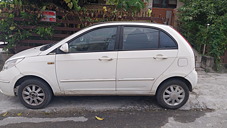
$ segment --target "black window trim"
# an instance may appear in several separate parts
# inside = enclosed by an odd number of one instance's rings
[[[138,51],[153,50],[174,50],[178,49],[178,44],[176,40],[167,32],[164,30],[160,28],[154,27],[143,25],[123,25],[119,26],[121,27],[120,31],[121,30],[120,34],[121,34],[119,42],[120,43],[119,45],[120,47],[119,46],[119,51]],[[123,50],[123,35],[124,27],[134,27],[149,28],[159,30],[158,46],[158,48],[140,49],[142,50]],[[173,40],[176,45],[176,48],[160,48],[160,32],[162,32],[166,34]]]
[[[85,53],[100,52],[109,52],[118,51],[119,47],[120,35],[121,32],[120,27],[119,25],[111,25],[107,26],[103,26],[94,28],[78,35],[66,42],[64,43],[69,43],[78,38],[79,38],[84,35],[90,32],[98,29],[107,28],[111,28],[115,27],[117,28],[116,33],[116,38],[115,43],[114,50],[102,51],[85,51],[70,53],[71,52],[66,53],[62,52],[59,50],[61,46],[57,48],[56,53],[57,54],[72,54],[81,53]]]

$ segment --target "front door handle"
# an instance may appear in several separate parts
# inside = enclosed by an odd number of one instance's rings
[[[168,59],[168,57],[166,56],[161,55],[163,54],[159,54],[154,57],[152,58],[157,59]]]
[[[99,58],[99,61],[112,61],[113,59],[114,58],[110,58],[107,56],[101,56],[103,57]]]

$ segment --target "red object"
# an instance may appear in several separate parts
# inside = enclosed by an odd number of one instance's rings
[[[48,22],[56,22],[56,12],[54,11],[42,11],[42,16],[41,21]]]
[[[43,11],[42,15],[43,15],[56,16],[56,13],[53,11]]]

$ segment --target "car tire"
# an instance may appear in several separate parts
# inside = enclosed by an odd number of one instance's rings
[[[184,82],[180,80],[174,79],[175,80],[170,80],[166,81],[160,85],[160,86],[156,94],[156,97],[157,101],[161,107],[169,109],[177,109],[181,107],[188,101],[189,95],[189,91],[188,87],[185,82]]]
[[[32,109],[40,109],[45,107],[49,104],[51,100],[53,95],[51,90],[49,86],[44,81],[37,79],[30,79],[23,82],[22,83],[19,87],[18,90],[18,96],[22,104],[26,107]]]

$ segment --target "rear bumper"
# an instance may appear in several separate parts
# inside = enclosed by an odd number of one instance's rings
[[[192,88],[192,91],[194,87],[195,88],[197,84],[198,80],[198,75],[196,71],[195,70],[195,69],[185,77],[191,84]]]

